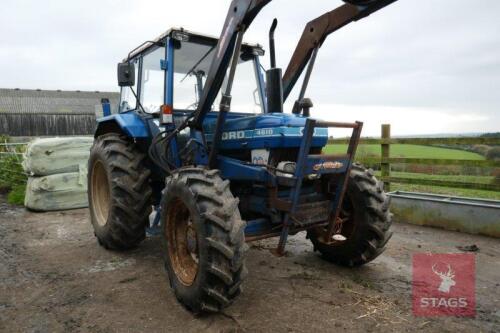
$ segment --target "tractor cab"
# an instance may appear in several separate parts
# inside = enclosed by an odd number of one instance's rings
[[[188,114],[196,110],[201,97],[208,72],[215,54],[218,38],[197,34],[181,29],[171,29],[153,41],[148,42],[131,52],[124,62],[134,64],[135,75],[136,79],[133,86],[122,86],[119,111],[124,112],[140,108],[145,112],[159,118],[162,105],[167,105],[173,108],[176,115],[180,116]],[[243,44],[236,72],[236,76],[233,86],[233,110],[248,115],[265,113],[264,97],[264,84],[259,57],[265,54],[261,46],[257,45]],[[217,112],[221,94],[219,92],[217,100],[212,107],[212,112]]]
[[[156,134],[169,120],[162,122],[162,113],[164,109],[172,110],[172,122],[177,125],[181,123],[197,109],[203,92],[210,66],[215,56],[218,38],[198,34],[182,29],[171,29],[154,40],[146,43],[131,52],[122,64],[127,64],[126,70],[134,71],[131,76],[135,79],[132,86],[128,83],[122,85],[119,107],[119,114],[142,112],[154,120],[150,125],[150,136]],[[267,164],[270,150],[274,148],[299,148],[306,118],[269,109],[266,98],[265,74],[259,58],[265,54],[263,48],[257,44],[243,44],[241,50],[232,85],[231,111],[227,115],[220,149],[228,155],[240,157],[245,154],[244,160]],[[222,86],[203,123],[203,128],[207,144],[211,144],[216,125],[222,94],[229,79],[226,72]],[[313,139],[313,146],[320,147],[326,145],[328,133],[327,129],[317,129]],[[189,138],[189,131],[183,131],[177,138],[181,147]],[[119,66],[119,78],[123,75]]]

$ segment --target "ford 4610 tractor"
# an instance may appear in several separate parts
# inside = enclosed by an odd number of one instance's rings
[[[329,34],[392,3],[397,0],[352,0],[308,23],[285,72],[276,67],[274,43],[275,19],[269,32],[271,68],[264,72],[259,60],[264,54],[262,46],[243,43],[243,35],[258,13],[270,0],[232,0],[222,32],[219,39],[175,28],[133,50],[118,66],[118,78],[121,94],[118,112],[112,114],[108,103],[103,102],[104,117],[99,119],[89,162],[88,191],[92,224],[99,243],[107,249],[124,250],[137,246],[144,238],[148,228],[155,224],[160,229],[166,270],[175,295],[184,306],[195,313],[220,311],[238,296],[246,274],[245,257],[247,242],[279,236],[276,254],[282,255],[288,236],[305,230],[316,251],[333,263],[348,266],[362,265],[379,256],[391,236],[389,202],[382,185],[370,171],[353,162],[363,124],[321,121],[310,117],[312,102],[305,95],[318,51]],[[322,152],[328,141],[329,131],[338,128],[353,130],[346,153],[333,155]],[[290,113],[283,113],[283,106],[303,72],[304,77],[300,92]],[[153,223],[148,219],[153,210],[157,213]]]

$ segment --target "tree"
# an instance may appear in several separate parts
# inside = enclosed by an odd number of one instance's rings
[[[497,147],[492,147],[491,150],[490,148],[486,154],[486,158],[489,160],[500,160],[500,146],[495,146]]]

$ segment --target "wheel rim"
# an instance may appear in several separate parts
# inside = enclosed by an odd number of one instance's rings
[[[93,166],[92,172],[91,187],[92,185],[91,192],[91,202],[93,209],[95,218],[99,226],[104,226],[107,222],[108,217],[111,198],[108,179],[107,173],[105,168],[101,161],[96,161]]]
[[[165,234],[168,245],[168,252],[171,265],[178,279],[186,286],[191,286],[197,276],[199,260],[199,253],[197,233],[188,209],[184,203],[179,199],[174,199],[169,205],[168,211],[166,215],[165,228]]]

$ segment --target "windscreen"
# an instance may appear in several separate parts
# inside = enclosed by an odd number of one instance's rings
[[[174,53],[174,109],[195,110],[198,106],[211,62],[214,56],[216,45],[207,43],[202,44],[187,41],[189,42],[180,42],[176,47]],[[235,112],[256,113],[262,113],[262,105],[258,82],[258,70],[254,56],[248,57],[240,57],[236,72],[231,94],[232,98],[231,111]],[[212,107],[212,111],[218,111],[221,92]],[[228,82],[224,81],[222,89],[223,89]]]

